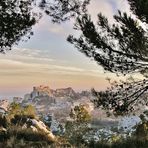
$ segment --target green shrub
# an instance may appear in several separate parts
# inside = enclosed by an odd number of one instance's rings
[[[5,116],[0,114],[0,127],[2,127],[6,128],[8,126],[8,122]]]
[[[89,148],[148,148],[148,141],[146,140],[142,140],[135,138],[129,138],[127,139],[123,139],[117,142],[111,144],[100,141],[95,143],[96,142],[92,141],[87,145]]]

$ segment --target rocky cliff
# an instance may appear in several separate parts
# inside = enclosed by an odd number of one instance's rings
[[[86,91],[80,92],[79,93],[74,91],[71,87],[65,88],[56,89],[54,90],[47,86],[42,86],[42,85],[38,87],[33,87],[33,89],[31,93],[25,95],[23,100],[22,101],[22,105],[26,105],[31,104],[36,108],[38,113],[40,114],[44,114],[53,113],[56,119],[60,121],[64,121],[68,117],[72,107],[76,105],[83,104],[91,111],[93,107],[92,103],[91,102],[92,97],[90,93]]]

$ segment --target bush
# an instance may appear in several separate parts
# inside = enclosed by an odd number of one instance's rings
[[[29,145],[39,145],[36,147],[40,147],[40,145],[51,145],[52,143],[52,142],[46,134],[40,131],[36,132],[32,131],[33,130],[29,128],[25,129],[20,128],[22,127],[15,126],[10,127],[7,131],[8,132],[0,132],[0,141],[2,146],[2,143],[7,143],[6,145],[12,144],[12,143],[16,145],[18,144],[19,145],[21,141],[22,141],[28,145],[29,142]],[[27,145],[26,147],[28,148]]]
[[[127,139],[123,139],[117,142],[111,144],[100,141],[96,143],[93,141],[88,144],[88,147],[91,148],[148,148],[148,141],[146,140],[142,140],[135,138],[129,138]]]
[[[6,128],[8,124],[7,120],[5,116],[0,114],[0,127],[2,127]]]
[[[16,136],[16,138],[20,140],[21,139],[25,140],[26,141],[43,141],[48,143],[52,143],[51,142],[48,136],[44,132],[40,131],[36,132],[32,131],[32,130],[31,128],[23,129],[22,128],[17,126],[18,127],[13,126],[15,127],[10,128],[7,133],[9,136],[7,137],[11,137]]]

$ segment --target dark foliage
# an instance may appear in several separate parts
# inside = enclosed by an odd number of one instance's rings
[[[23,139],[24,141],[33,142],[31,143],[38,142],[43,143],[50,144],[52,143],[45,133],[38,131],[40,132],[34,132],[30,129],[22,129],[22,128],[18,126],[14,127],[16,126],[11,126],[13,127],[9,127],[11,128],[6,131],[8,132],[0,132],[0,142],[4,142],[5,140],[5,142],[12,138],[13,137],[15,137],[17,142],[17,140],[19,140]]]
[[[129,16],[125,13],[121,13],[119,10],[118,15],[114,16],[116,23],[112,25],[110,25],[107,18],[100,13],[98,16],[98,21],[97,25],[95,25],[88,14],[85,14],[80,17],[77,18],[77,23],[76,21],[75,29],[80,30],[82,33],[80,37],[76,38],[71,35],[68,37],[68,41],[71,43],[83,53],[87,56],[95,60],[98,64],[103,66],[105,70],[112,72],[125,74],[129,72],[135,72],[144,71],[147,69],[148,65],[148,34],[138,22],[138,20],[134,20],[131,16]]]
[[[28,129],[26,130],[27,129],[23,130],[21,129],[20,131],[16,131],[17,133],[16,134],[18,139],[24,139],[26,141],[45,141],[49,143],[51,143],[51,141],[49,141],[49,140],[45,133],[39,132],[33,132],[33,131]],[[13,134],[15,135],[15,130]]]
[[[98,21],[96,25],[92,20],[90,15],[86,13],[78,17],[75,25],[75,29],[81,31],[81,34],[79,38],[76,38],[72,35],[69,36],[67,40],[75,46],[79,51],[83,53],[88,57],[95,61],[104,68],[104,70],[116,73],[117,74],[138,73],[140,72],[146,78],[143,80],[138,82],[134,82],[126,84],[118,85],[113,86],[105,92],[93,92],[99,98],[94,101],[97,106],[102,106],[106,109],[112,110],[117,113],[127,113],[133,109],[135,104],[140,103],[140,99],[142,94],[147,94],[148,88],[148,79],[147,81],[148,73],[148,32],[147,28],[148,14],[148,0],[128,0],[132,13],[138,17],[134,18],[131,14],[130,16],[125,12],[118,11],[118,14],[114,15],[114,19],[115,23],[110,24],[107,18],[100,13],[98,15]]]
[[[16,44],[21,40],[22,36],[27,35],[28,38],[33,34],[31,30],[33,25],[36,23],[39,18],[39,16],[35,13],[32,12],[32,4],[33,0],[21,1],[23,0],[1,0],[0,3],[0,38],[1,36],[0,45],[0,52],[4,52],[3,53],[7,50],[11,50],[12,45]]]
[[[135,139],[133,138],[129,138],[118,142],[112,143],[114,144],[109,144],[101,142],[96,143],[93,141],[90,143],[88,147],[93,148],[91,147],[96,148],[147,148],[148,146],[148,141],[146,140],[140,140],[136,138]]]
[[[34,117],[30,115],[31,116],[27,115],[15,115],[14,118],[11,119],[11,123],[15,125],[22,126],[26,123],[28,124],[26,125],[31,125],[31,123],[29,123],[29,119],[33,119]]]
[[[32,34],[33,36],[32,27],[32,26],[36,24],[41,17],[41,13],[36,13],[34,10],[35,7],[38,7],[42,9],[46,14],[50,16],[54,23],[55,22],[59,22],[69,20],[70,18],[75,16],[81,13],[86,11],[86,6],[89,2],[89,0],[83,0],[85,1],[77,0],[39,0],[41,1],[33,0],[1,0],[0,3],[0,38],[1,36],[0,45],[0,52],[5,53],[6,50],[11,50],[13,45],[17,44],[20,40],[25,40],[29,39]],[[25,38],[21,38],[24,37],[25,35]]]
[[[135,13],[137,17],[141,20],[148,23],[148,0],[128,0],[129,4],[130,2],[131,9],[134,13],[134,15]]]
[[[7,125],[7,121],[6,117],[0,114],[0,127],[2,127],[6,128],[8,124]]]
[[[107,91],[97,92],[93,89],[92,92],[94,95],[95,96],[94,103],[96,107],[101,107],[106,110],[107,110],[107,113],[116,115],[135,114],[135,111],[137,111],[142,108],[140,107],[143,106],[148,105],[148,99],[147,101],[148,94],[147,96],[148,84],[148,80],[144,80],[146,79],[138,81],[129,80],[125,82],[126,81],[122,81],[119,83],[115,82],[111,83],[111,87],[106,90]]]
[[[43,10],[44,10],[45,13],[51,17],[53,22],[59,23],[70,19],[70,18],[75,17],[81,14],[86,12],[86,6],[89,4],[90,0],[53,0],[55,1],[51,0],[41,0],[39,7]]]

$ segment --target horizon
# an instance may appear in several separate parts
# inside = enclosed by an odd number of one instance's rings
[[[62,89],[71,88],[76,92],[78,93],[84,91],[92,91],[90,90],[94,87],[92,87],[89,89],[85,88],[87,89],[77,89],[70,86],[60,87],[57,88],[49,86],[50,85],[39,85],[37,86],[32,86],[32,88],[29,88],[23,91],[24,92],[20,92],[17,94],[13,94],[13,92],[11,96],[11,94],[7,94],[6,96],[0,96],[0,100],[6,99],[11,100],[15,97],[19,97],[23,98],[24,96],[25,95],[32,92],[33,91],[33,87],[37,87],[44,86],[46,87],[47,86],[51,89],[53,90]],[[96,89],[97,91],[101,91],[102,89],[102,91],[106,89],[104,88],[99,89],[101,90]]]

